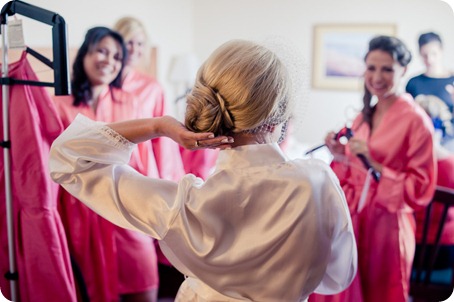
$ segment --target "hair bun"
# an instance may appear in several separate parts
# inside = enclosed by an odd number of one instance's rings
[[[232,129],[234,126],[234,121],[233,117],[227,107],[227,105],[224,99],[219,92],[218,92],[214,90],[213,91],[219,104],[219,108],[223,118],[223,126],[227,128],[225,129]]]
[[[290,114],[288,103],[290,96],[290,87],[288,71],[277,56],[265,47],[251,41],[239,40],[231,40],[218,47],[201,66],[198,71],[194,87],[187,98],[186,125],[189,129],[199,132],[211,132],[217,135],[232,135],[254,129],[268,122],[270,118],[274,121],[285,121]]]
[[[212,132],[218,135],[232,134],[234,125],[234,120],[232,115],[228,109],[228,104],[220,93],[211,87],[199,81],[195,85],[187,97],[186,126],[191,130],[197,132]]]

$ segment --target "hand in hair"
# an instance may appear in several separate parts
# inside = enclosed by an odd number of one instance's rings
[[[204,148],[217,149],[215,148],[225,149],[230,148],[233,142],[233,138],[228,136],[219,136],[215,137],[213,133],[196,133],[189,130],[181,123],[175,119],[169,116],[166,116],[161,119],[161,127],[163,135],[170,138],[185,148],[191,150]]]
[[[165,136],[170,138],[185,148],[193,150],[203,148],[214,148],[226,149],[231,147],[231,143],[233,143],[233,138],[226,136],[219,136],[215,137],[213,133],[196,133],[189,130],[175,118],[168,116],[162,116],[164,117],[140,119],[111,123],[107,125],[115,131],[133,143],[138,143],[160,137]]]

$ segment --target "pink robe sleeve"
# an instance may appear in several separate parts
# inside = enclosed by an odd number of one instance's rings
[[[335,157],[331,163],[330,165],[332,170],[333,170],[339,179],[341,183],[341,187],[342,186],[343,182],[341,181],[347,178],[349,174],[348,164],[339,159],[338,159]]]
[[[184,174],[184,170],[182,161],[181,156],[179,150],[179,146],[175,142],[170,139],[166,137],[156,139],[152,140],[152,145],[154,156],[155,156],[160,178],[163,179],[178,181]],[[155,117],[164,116],[166,113],[164,94],[162,89],[158,96],[156,96],[155,105],[153,115]]]

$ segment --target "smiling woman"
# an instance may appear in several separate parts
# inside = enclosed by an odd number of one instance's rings
[[[428,204],[433,194],[436,180],[432,136],[433,128],[430,120],[421,107],[415,104],[410,95],[402,93],[398,88],[412,55],[400,39],[389,36],[379,36],[371,39],[365,59],[366,71],[364,77],[365,92],[363,98],[363,109],[353,122],[352,128],[354,135],[346,145],[341,145],[332,131],[326,137],[325,142],[335,158],[331,165],[340,181],[348,202],[358,244],[358,259],[359,267],[357,277],[346,291],[334,297],[313,296],[311,302],[334,301],[343,302],[356,301],[379,302],[383,301],[406,302],[408,298],[409,278],[415,247],[415,222],[413,211]],[[373,170],[381,172],[380,181],[370,181]],[[369,169],[364,169],[360,158],[366,158],[370,164]],[[372,102],[372,98],[377,98],[377,103]]]
[[[67,236],[71,256],[73,260],[74,271],[79,270],[82,278],[76,278],[79,292],[86,295],[92,301],[116,301],[122,293],[134,293],[150,299],[142,301],[154,301],[152,295],[157,286],[157,273],[155,249],[151,239],[141,234],[116,227],[96,214],[61,188],[59,205],[59,209]],[[137,100],[134,96],[120,89],[123,69],[127,58],[127,51],[121,36],[116,32],[104,27],[95,27],[88,31],[74,61],[72,73],[72,96],[55,97],[55,103],[63,124],[65,128],[73,121],[77,114],[81,113],[95,120],[107,122],[114,122],[138,117]],[[134,149],[130,165],[143,174],[151,174],[150,170],[157,170],[148,162],[153,160]],[[127,244],[117,244],[119,238],[126,238]]]
[[[105,36],[99,43],[90,47],[88,52],[83,59],[83,66],[89,81],[93,85],[92,89],[98,86],[103,86],[114,81],[122,67],[122,59],[124,55],[121,50],[120,43],[109,36]],[[92,98],[96,99],[96,95]]]

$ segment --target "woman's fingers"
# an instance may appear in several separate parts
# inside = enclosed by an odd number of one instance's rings
[[[232,137],[223,136],[215,137],[209,136],[204,135],[206,136],[197,137],[193,140],[193,144],[191,145],[189,149],[211,148],[216,148],[225,149],[231,147],[231,145],[234,141]]]
[[[162,123],[161,129],[164,129],[163,134],[171,138],[179,144],[185,148],[192,150],[206,148],[216,148],[225,149],[230,147],[233,142],[233,137],[225,136],[221,136],[215,137],[213,133],[196,133],[189,130],[181,123],[175,119],[171,117],[166,117],[161,120]]]
[[[349,147],[351,152],[356,155],[361,154],[362,154],[368,158],[369,158],[369,152],[367,144],[365,141],[358,139],[356,139],[352,138],[349,142]]]

